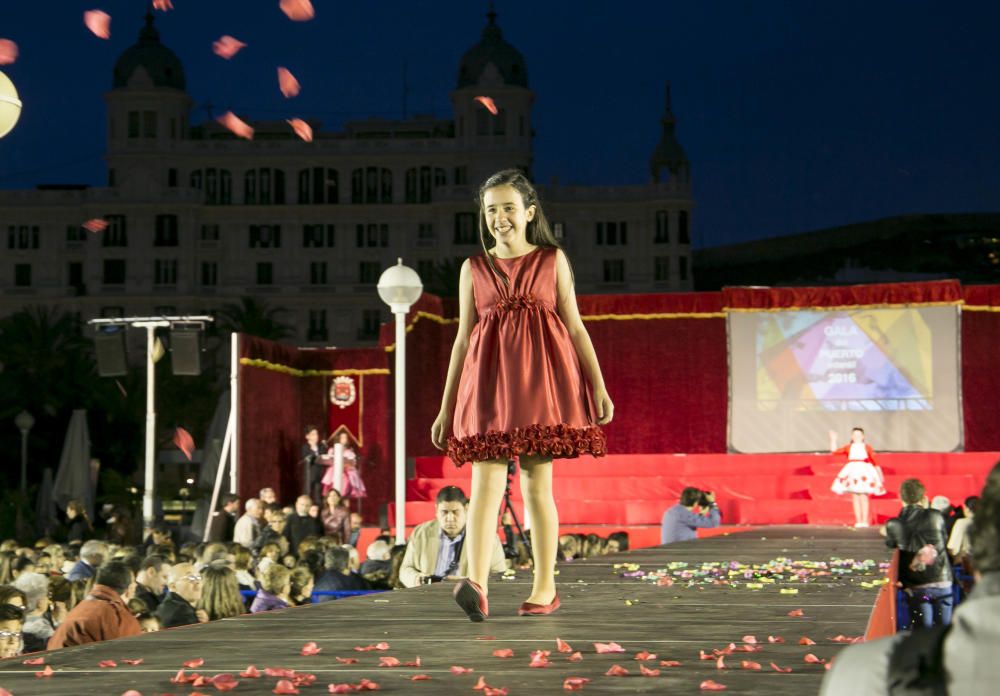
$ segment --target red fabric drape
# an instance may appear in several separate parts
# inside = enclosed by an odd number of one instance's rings
[[[724,288],[722,292],[726,308],[757,309],[831,307],[856,305],[905,304],[948,302],[958,302],[962,300],[962,288],[957,280],[944,280],[925,282],[873,284],[846,286],[812,287],[780,287],[770,288],[734,287]]]
[[[1000,391],[1000,362],[996,359],[1000,339],[1000,285],[966,286],[963,291],[966,308],[962,314],[961,328],[962,382],[966,450],[989,451],[1000,449],[1000,412],[996,407],[996,396]]]

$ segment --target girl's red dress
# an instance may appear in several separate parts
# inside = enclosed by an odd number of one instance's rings
[[[478,322],[473,327],[459,385],[453,423],[454,436],[448,439],[448,455],[458,466],[471,461],[509,459],[522,454],[569,459],[584,454],[599,456],[606,454],[605,436],[596,422],[596,409],[574,346],[566,328],[556,310],[557,300],[556,260],[557,248],[539,247],[523,256],[508,259],[494,258],[494,263],[509,277],[509,289],[491,269],[484,255],[470,258]]]

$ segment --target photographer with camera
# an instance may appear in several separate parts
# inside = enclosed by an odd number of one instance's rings
[[[401,583],[406,587],[414,587],[419,585],[466,577],[468,570],[467,554],[465,547],[466,520],[468,501],[463,491],[455,486],[448,486],[440,490],[436,498],[436,519],[416,526],[409,539],[399,575]],[[499,537],[495,535],[495,542],[491,563],[491,572],[503,572],[506,568],[505,556]]]
[[[686,487],[681,494],[679,503],[671,507],[664,513],[661,525],[661,544],[667,544],[695,539],[697,528],[711,528],[719,526],[721,521],[721,514],[715,500],[715,494],[710,491],[705,491],[692,487]]]

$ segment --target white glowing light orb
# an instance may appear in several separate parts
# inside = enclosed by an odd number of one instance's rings
[[[9,78],[2,72],[0,72],[0,138],[4,137],[14,128],[18,121],[21,113],[22,103],[19,98],[16,88]]]

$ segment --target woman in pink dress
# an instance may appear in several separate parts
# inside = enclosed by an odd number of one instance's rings
[[[855,528],[868,528],[870,521],[870,505],[869,496],[874,495],[880,496],[885,494],[884,481],[881,469],[876,463],[874,449],[865,442],[864,430],[856,427],[852,431],[850,444],[837,448],[837,435],[835,431],[830,431],[830,450],[832,454],[846,456],[848,460],[836,477],[831,488],[837,494],[851,493],[855,517]]]
[[[432,442],[460,466],[472,461],[472,484],[465,539],[469,562],[469,576],[455,587],[455,600],[473,622],[488,617],[488,577],[500,503],[506,484],[507,460],[518,457],[521,467],[521,488],[532,527],[534,578],[531,594],[517,612],[523,616],[550,614],[560,606],[554,576],[558,537],[558,515],[552,493],[552,459],[605,454],[605,438],[599,426],[611,421],[614,408],[604,383],[597,357],[578,310],[570,265],[553,235],[533,186],[519,170],[505,170],[491,176],[479,189],[479,227],[483,253],[464,262],[460,276],[460,315],[440,411],[431,431]]]

